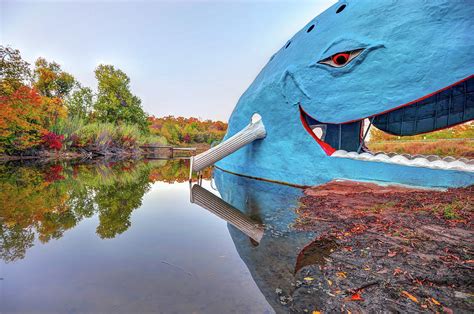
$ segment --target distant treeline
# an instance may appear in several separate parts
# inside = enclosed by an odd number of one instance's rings
[[[184,144],[205,143],[212,144],[213,142],[220,141],[225,135],[227,128],[227,124],[221,121],[202,120],[202,121],[196,118],[186,118],[180,117],[168,116],[163,118],[149,117],[150,127],[151,133],[162,136],[171,144]]]

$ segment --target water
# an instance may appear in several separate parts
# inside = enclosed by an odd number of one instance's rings
[[[201,187],[193,188],[192,203],[190,186],[187,181],[188,167],[187,160],[164,161],[80,164],[67,163],[37,166],[22,166],[0,165],[0,312],[134,312],[187,313],[262,313],[285,312],[284,305],[275,293],[275,289],[291,287],[300,261],[299,252],[315,235],[296,232],[290,227],[296,216],[293,210],[302,191],[295,188],[247,179],[215,170],[212,183],[210,173],[206,172]],[[314,259],[305,257],[304,263],[317,263]]]

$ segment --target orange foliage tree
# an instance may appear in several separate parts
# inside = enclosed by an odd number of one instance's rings
[[[23,151],[38,145],[42,136],[61,118],[67,117],[67,110],[64,104],[64,98],[69,94],[75,83],[74,78],[69,74],[61,70],[60,66],[54,62],[48,63],[44,58],[39,58],[35,64],[34,77],[30,81],[31,73],[28,63],[22,60],[19,51],[8,47],[0,46],[0,153],[13,153]]]
[[[0,153],[2,150],[6,151],[27,149],[39,143],[41,135],[47,130],[43,127],[44,113],[43,100],[35,88],[31,88],[27,86],[22,86],[8,96],[0,96]]]

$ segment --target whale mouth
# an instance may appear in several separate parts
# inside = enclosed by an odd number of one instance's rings
[[[471,76],[430,94],[387,111],[357,120],[340,123],[328,123],[322,122],[309,115],[300,104],[299,108],[301,121],[305,129],[315,140],[327,155],[333,157],[382,162],[438,169],[469,171],[474,171],[474,160],[463,158],[458,159],[451,157],[444,158],[434,155],[418,155],[412,156],[408,154],[401,155],[388,152],[370,152],[365,145],[364,141],[371,126],[390,134],[400,136],[408,136],[433,132],[467,122],[474,119],[474,75]],[[369,123],[368,127],[364,129],[364,123],[368,119]]]

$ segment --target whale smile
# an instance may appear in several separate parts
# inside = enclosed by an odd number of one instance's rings
[[[474,171],[474,160],[469,160],[465,158],[456,159],[452,157],[441,158],[435,155],[426,156],[420,155],[413,156],[406,154],[401,155],[383,152],[372,153],[365,147],[364,140],[369,130],[372,125],[385,132],[393,135],[406,136],[428,133],[457,125],[474,119],[474,74],[464,79],[435,92],[387,111],[357,120],[344,122],[339,124],[321,122],[307,113],[301,104],[299,106],[301,122],[306,130],[315,140],[326,154],[331,157],[346,158],[369,161],[374,161],[437,169],[468,171]],[[364,122],[367,118],[370,123],[364,132]]]

